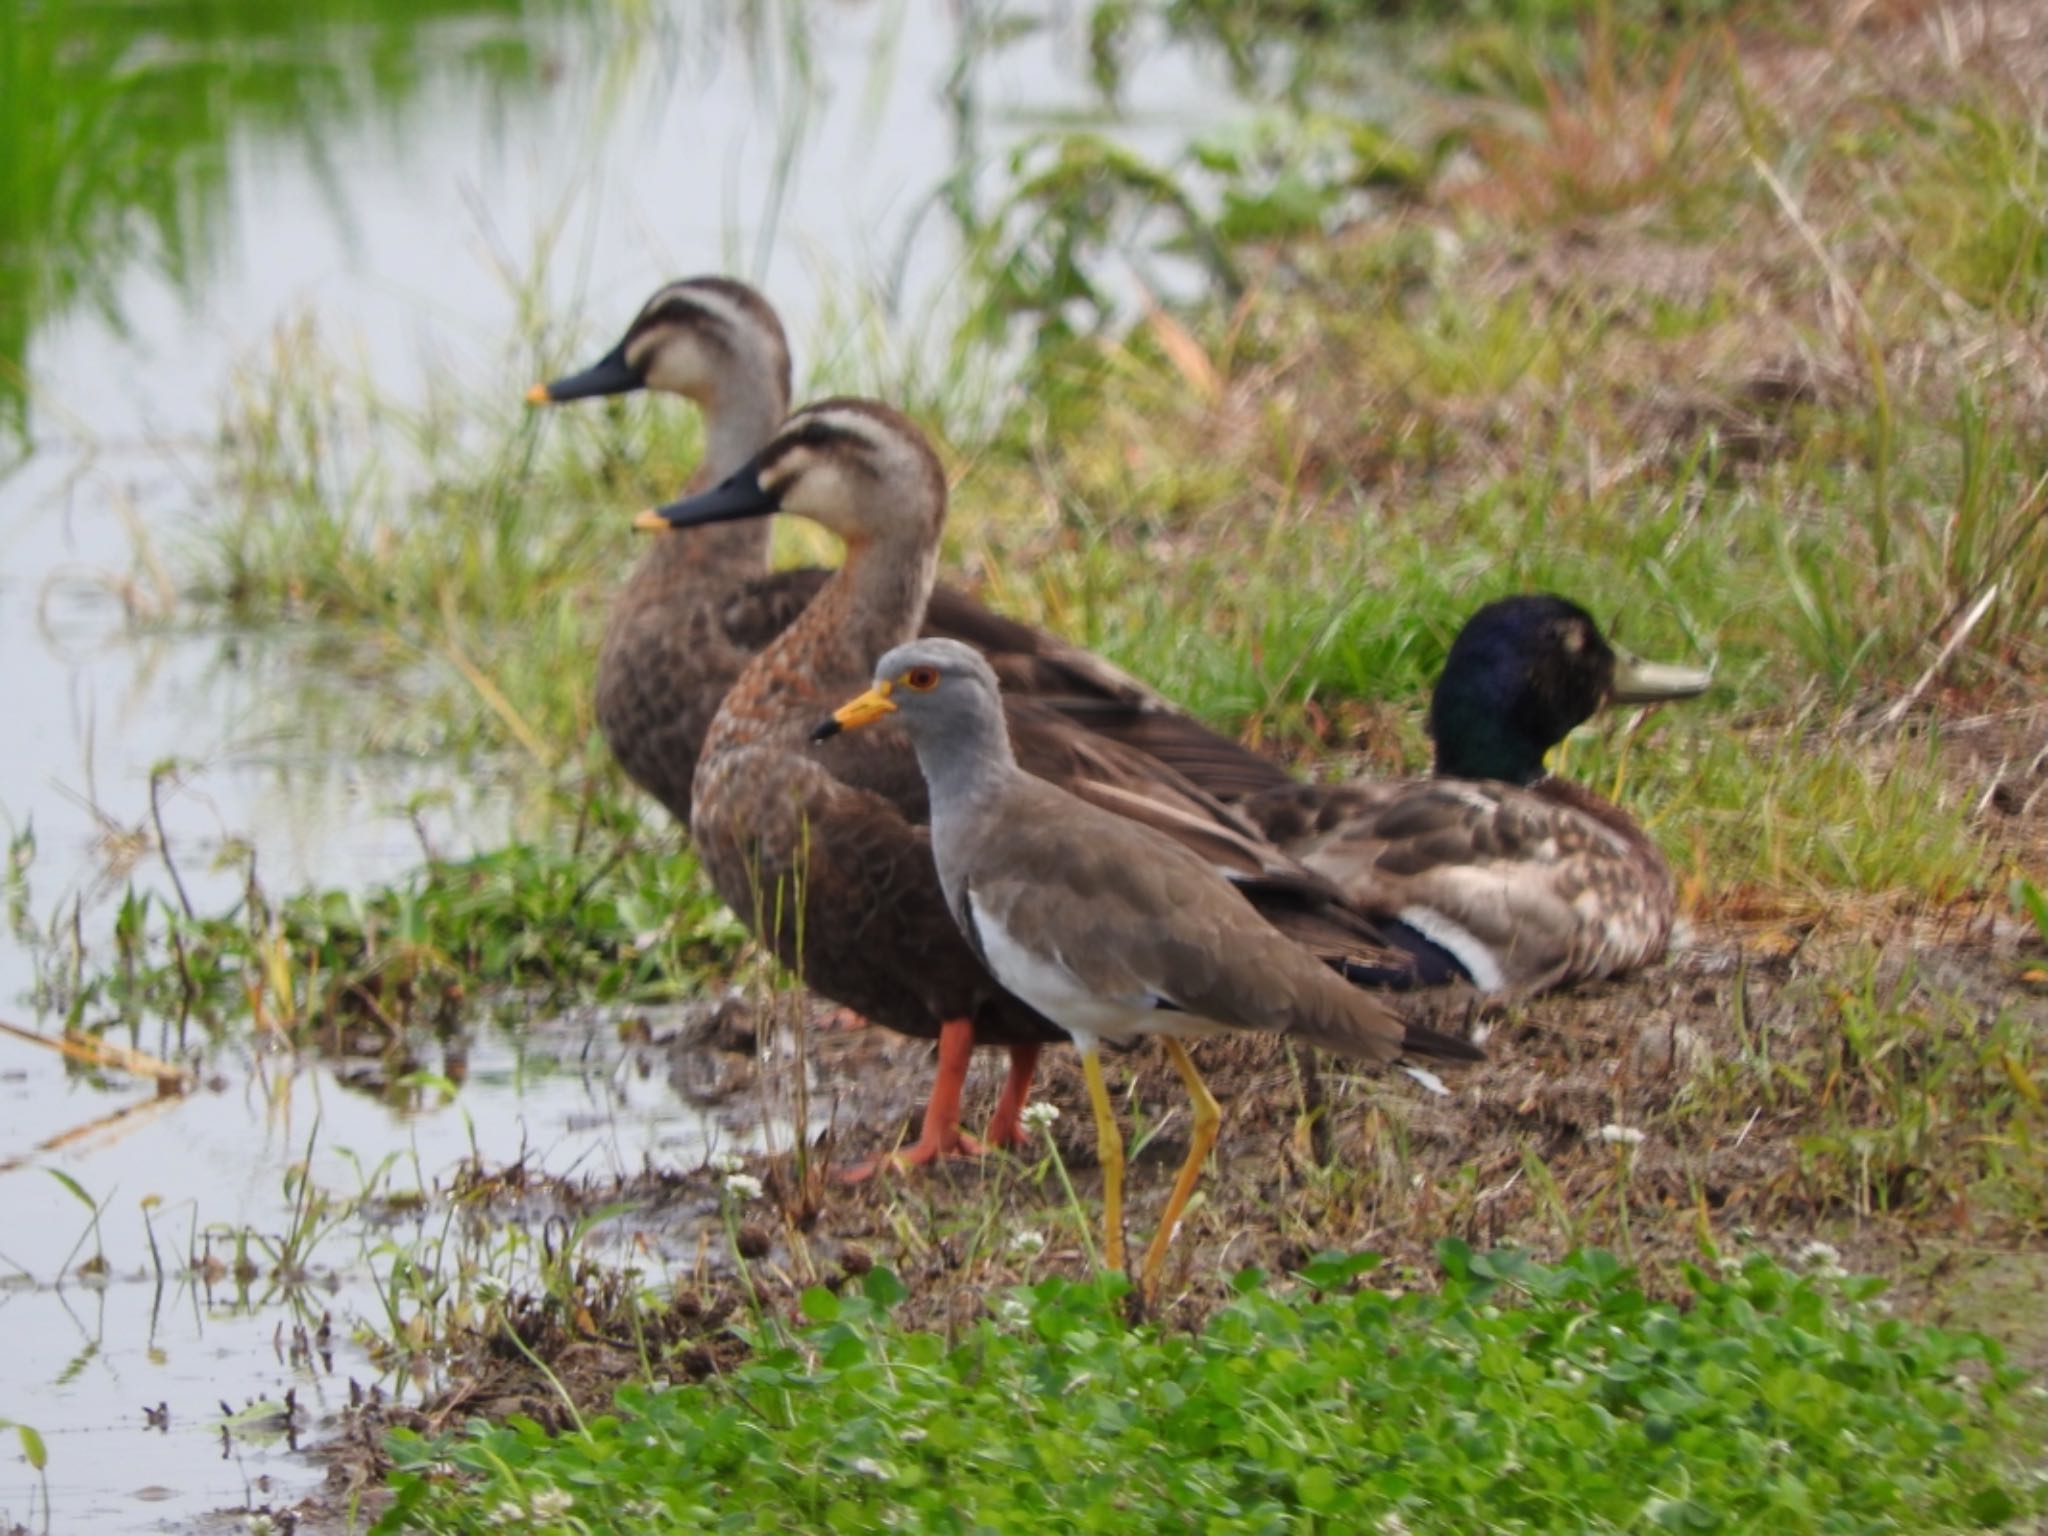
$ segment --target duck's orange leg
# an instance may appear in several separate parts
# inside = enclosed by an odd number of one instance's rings
[[[990,1147],[1015,1148],[1023,1146],[1026,1138],[1021,1121],[1021,1114],[1028,1100],[1041,1048],[1037,1043],[1009,1046],[1009,1069],[994,1112],[983,1139]]]
[[[973,1026],[970,1019],[958,1018],[941,1023],[938,1070],[926,1107],[919,1140],[908,1148],[840,1170],[837,1176],[844,1182],[861,1182],[886,1166],[899,1169],[915,1168],[943,1156],[981,1156],[982,1143],[961,1131],[959,1124],[962,1091],[974,1044]]]

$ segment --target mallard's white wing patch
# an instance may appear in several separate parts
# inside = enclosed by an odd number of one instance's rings
[[[1491,946],[1465,926],[1446,914],[1431,907],[1412,905],[1397,912],[1400,920],[1452,955],[1465,970],[1474,987],[1483,992],[1500,991],[1507,985],[1501,965]]]

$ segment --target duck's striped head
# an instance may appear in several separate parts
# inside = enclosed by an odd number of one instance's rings
[[[773,389],[777,400],[787,402],[791,386],[791,361],[785,334],[775,311],[755,289],[734,279],[704,275],[664,286],[647,301],[619,343],[591,368],[534,387],[527,398],[535,403],[557,402],[650,389],[677,393],[706,404],[738,378],[752,391]]]
[[[643,527],[688,527],[781,511],[802,516],[836,533],[852,547],[887,542],[935,549],[946,506],[946,482],[941,464],[923,433],[902,414],[875,401],[840,398],[817,403],[791,416],[748,465],[716,489],[641,515]]]

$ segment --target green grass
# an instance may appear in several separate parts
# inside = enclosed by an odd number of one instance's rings
[[[519,1418],[438,1441],[397,1435],[396,1498],[377,1531],[871,1530],[1527,1531],[1928,1531],[2006,1526],[2048,1509],[2029,1448],[2038,1446],[2039,1410],[1989,1338],[1910,1325],[1887,1314],[1876,1283],[1789,1272],[1766,1259],[1689,1268],[1680,1305],[1651,1299],[1608,1253],[1582,1250],[1555,1266],[1443,1244],[1439,1289],[1360,1285],[1379,1260],[1325,1256],[1285,1287],[1245,1272],[1231,1301],[1196,1332],[1123,1322],[1123,1282],[1050,1280],[1009,1290],[982,1319],[944,1336],[893,1323],[888,1309],[905,1291],[888,1270],[870,1271],[856,1292],[805,1291],[800,1330],[757,1322],[744,1365],[697,1386],[622,1391],[617,1407],[555,1437]]]
[[[23,934],[39,948],[40,1006],[74,1026],[139,1033],[150,1020],[175,1032],[218,1036],[256,1027],[337,1050],[362,1052],[372,1040],[396,1051],[414,1025],[449,1025],[484,1007],[521,1019],[553,1003],[656,1000],[691,995],[732,967],[746,936],[666,833],[645,831],[634,813],[600,790],[564,810],[571,818],[560,839],[520,842],[467,859],[430,858],[407,880],[367,892],[315,889],[273,898],[251,874],[241,899],[221,912],[187,912],[173,899],[131,889],[118,907],[105,945],[88,952],[62,930]]]

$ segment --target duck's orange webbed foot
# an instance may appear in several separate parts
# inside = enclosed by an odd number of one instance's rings
[[[974,1043],[972,1021],[961,1018],[945,1021],[940,1028],[938,1069],[923,1118],[922,1132],[917,1142],[908,1148],[841,1169],[835,1175],[843,1182],[861,1182],[886,1167],[900,1169],[920,1167],[942,1157],[979,1157],[985,1151],[981,1142],[959,1129],[961,1095]]]

